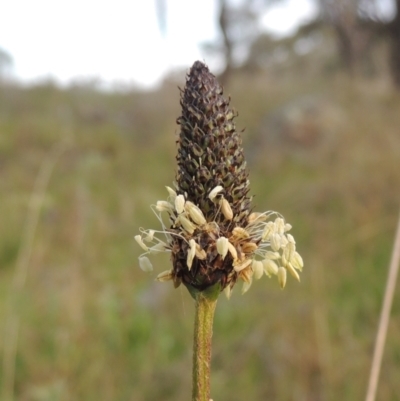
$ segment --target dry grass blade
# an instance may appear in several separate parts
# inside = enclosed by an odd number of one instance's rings
[[[375,345],[371,369],[366,398],[366,401],[374,401],[376,397],[376,393],[382,359],[385,343],[393,298],[395,290],[396,282],[400,261],[400,217],[399,217],[392,255],[389,270],[381,313],[379,325]]]

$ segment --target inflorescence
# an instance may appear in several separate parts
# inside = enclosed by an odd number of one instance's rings
[[[141,234],[134,238],[145,252],[139,258],[140,267],[145,271],[152,271],[153,267],[147,255],[168,251],[171,255],[172,268],[159,274],[156,280],[163,281],[172,280],[176,289],[182,282],[189,290],[202,291],[217,284],[229,299],[233,287],[239,278],[243,281],[242,294],[250,288],[253,278],[258,279],[265,273],[269,277],[275,274],[282,289],[286,285],[287,271],[298,280],[304,262],[296,249],[294,237],[289,233],[291,227],[280,214],[272,211],[262,213],[250,212],[251,200],[248,196],[249,183],[240,134],[236,130],[234,122],[235,113],[229,108],[229,101],[222,97],[222,88],[204,64],[196,61],[188,74],[186,85],[181,95],[182,116],[177,119],[181,129],[178,141],[178,168],[174,189],[166,187],[169,194],[167,200],[161,200],[151,207],[161,225],[161,230],[140,229]]]

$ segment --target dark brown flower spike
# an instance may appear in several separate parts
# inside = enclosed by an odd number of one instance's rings
[[[175,189],[167,187],[169,195],[168,201],[158,201],[153,209],[162,225],[162,231],[166,239],[162,241],[156,237],[154,230],[141,230],[142,234],[135,237],[140,246],[146,251],[139,259],[143,270],[148,271],[153,268],[146,254],[164,251],[171,252],[172,268],[158,276],[159,281],[172,280],[176,288],[182,283],[193,293],[215,288],[219,291],[225,290],[228,297],[237,279],[243,279],[243,293],[250,287],[253,277],[260,278],[264,273],[269,276],[276,273],[282,289],[285,285],[287,269],[297,280],[304,263],[296,251],[294,238],[288,232],[291,228],[277,212],[251,213],[251,199],[249,195],[249,182],[240,133],[236,129],[234,120],[236,113],[229,107],[229,101],[223,97],[223,90],[205,64],[196,60],[188,74],[185,87],[181,92],[182,113],[177,122],[181,128],[178,141],[177,168]],[[163,223],[162,213],[168,214],[168,224]]]

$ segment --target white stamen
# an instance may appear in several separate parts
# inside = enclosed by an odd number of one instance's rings
[[[224,216],[227,220],[232,220],[233,216],[233,212],[229,203],[224,197],[221,201],[221,210]]]
[[[156,210],[161,211],[159,212],[164,212],[164,211],[168,212],[172,212],[173,210],[173,205],[170,203],[166,201],[157,201],[156,206]]]
[[[292,229],[292,225],[287,223],[286,223],[284,227],[284,231],[286,232],[291,230]]]
[[[249,242],[244,244],[241,246],[241,251],[244,253],[251,253],[255,251],[259,247],[253,242]]]
[[[248,231],[241,227],[237,226],[232,231],[232,235],[238,239],[246,239],[250,237],[250,235]]]
[[[276,234],[280,236],[280,246],[281,248],[285,248],[289,243],[288,239],[287,239],[286,235],[282,234]]]
[[[242,294],[242,295],[246,293],[249,289],[251,286],[252,282],[251,280],[248,282],[244,282],[242,288],[241,292]]]
[[[173,277],[173,270],[171,269],[169,270],[167,270],[157,275],[156,280],[162,282],[168,281],[172,279]]]
[[[287,274],[286,270],[284,267],[280,266],[278,272],[277,277],[278,275],[278,281],[281,288],[282,289],[284,288],[286,284]]]
[[[161,242],[153,246],[149,249],[150,253],[154,253],[163,252],[166,250],[165,245],[165,244]]]
[[[210,192],[209,196],[208,196],[211,201],[215,201],[214,200],[218,193],[222,191],[223,189],[223,187],[221,186],[217,186]]]
[[[234,270],[237,272],[239,272],[246,268],[247,267],[252,263],[252,260],[250,259],[242,261],[241,261],[237,264],[233,263]]]
[[[294,266],[293,267],[300,271],[302,271],[303,266],[304,266],[302,257],[301,256],[298,252],[294,252],[294,253],[290,259],[290,263]]]
[[[166,188],[169,194],[171,202],[175,202],[175,200],[177,196],[177,195],[176,191],[171,188],[168,186],[166,186]]]
[[[143,240],[149,242],[153,241],[154,236],[155,232],[154,230],[149,230],[146,236]]]
[[[206,220],[202,212],[199,207],[196,206],[196,205],[189,201],[187,201],[185,205],[185,208],[194,222],[199,225],[203,225],[206,224]]]
[[[220,237],[216,242],[217,251],[222,257],[222,259],[225,259],[226,256],[228,251],[228,246],[229,242],[227,238],[225,237]]]
[[[248,218],[248,223],[251,224],[255,222],[261,222],[265,221],[267,217],[265,214],[257,212],[254,212],[250,214]]]
[[[295,251],[295,244],[291,242],[289,242],[286,247],[285,247],[283,251],[283,255],[281,255],[286,257],[287,262],[290,262],[292,258]]]
[[[184,210],[185,203],[185,199],[183,195],[178,195],[175,199],[175,209],[178,214],[181,214]]]
[[[153,269],[153,267],[148,257],[144,256],[140,256],[142,257],[139,257],[139,265],[142,270],[146,272],[151,272]]]
[[[265,272],[268,277],[271,277],[271,275],[277,275],[279,270],[278,266],[273,260],[269,259],[263,259],[262,262],[264,269]]]
[[[192,265],[193,260],[196,253],[196,243],[194,239],[192,239],[189,241],[190,249],[187,254],[187,262],[188,270],[190,270]]]
[[[141,235],[137,235],[134,237],[136,241],[143,250],[148,251],[149,249],[144,243],[142,239]]]
[[[286,266],[287,269],[292,276],[300,282],[300,277],[299,275],[291,263],[288,263]]]
[[[281,256],[278,252],[268,251],[267,250],[264,254],[266,260],[267,259],[276,260],[280,258]]]
[[[277,233],[282,234],[284,233],[284,228],[285,224],[283,219],[279,217],[275,219],[275,228]]]
[[[295,244],[296,242],[294,238],[291,234],[286,234],[286,236],[289,242]]]
[[[244,269],[239,272],[239,277],[245,282],[249,283],[252,281],[253,271],[250,265]]]
[[[285,249],[281,257],[282,264],[285,268],[286,266],[289,262],[289,261],[286,257],[285,253]]]
[[[254,278],[256,279],[260,279],[262,276],[264,272],[263,263],[260,261],[258,261],[254,260],[252,264],[252,268],[254,273]]]
[[[275,231],[275,224],[272,222],[268,222],[267,224],[266,222],[262,235],[262,240],[264,241],[268,240]]]
[[[235,248],[232,243],[228,242],[228,250],[230,253],[234,261],[237,260],[237,252]]]
[[[196,244],[196,257],[201,260],[202,260],[206,259],[207,255],[204,249],[201,249],[200,245],[198,244]]]
[[[270,237],[270,243],[271,247],[274,251],[278,251],[280,249],[281,245],[281,237],[278,233],[274,234]]]
[[[232,290],[229,284],[223,291],[228,300],[229,300],[231,296]]]
[[[182,215],[181,214],[178,218],[180,223],[186,232],[190,234],[194,234],[192,233],[194,232],[196,227],[195,227],[193,223],[190,222],[187,218]]]

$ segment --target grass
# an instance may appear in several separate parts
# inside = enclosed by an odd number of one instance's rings
[[[179,113],[179,91],[170,83],[153,93],[102,94],[83,88],[60,90],[48,84],[27,89],[0,87],[0,322],[4,322],[11,284],[27,216],[28,204],[38,170],[53,146],[67,138],[71,144],[57,162],[49,180],[33,242],[26,283],[15,303],[15,315],[21,319],[15,363],[15,400],[186,400],[190,393],[191,350],[193,306],[188,292],[152,281],[157,273],[167,268],[169,260],[159,257],[154,275],[146,275],[138,269],[137,257],[140,251],[132,239],[140,226],[152,226],[155,220],[148,205],[166,196],[164,186],[172,183],[175,169],[175,120]],[[400,96],[389,89],[347,80],[343,77],[269,80],[260,76],[238,76],[229,89],[234,107],[239,110],[238,127],[248,127],[243,138],[251,160],[250,177],[257,210],[278,209],[293,226],[298,248],[306,263],[301,285],[290,279],[284,292],[274,283],[263,278],[244,297],[236,290],[229,302],[221,298],[216,312],[213,342],[212,398],[216,400],[351,400],[364,398],[399,206],[400,154]],[[340,111],[340,124],[332,127],[336,136],[328,150],[304,146],[289,148],[260,141],[258,133],[266,116],[294,99],[314,93],[325,98]],[[397,377],[400,364],[400,291],[396,291],[377,397],[382,401],[399,399],[400,387]],[[4,330],[0,331],[0,356],[4,355]],[[4,386],[4,371],[0,371],[0,386]]]

